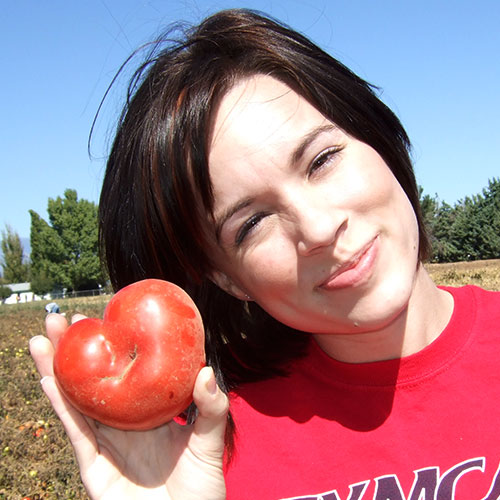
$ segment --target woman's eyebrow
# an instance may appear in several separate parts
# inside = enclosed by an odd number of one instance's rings
[[[316,140],[318,136],[324,133],[330,132],[338,128],[331,124],[326,125],[318,126],[308,133],[292,152],[290,156],[290,164],[295,165],[301,160],[305,152],[310,145]]]
[[[215,233],[217,241],[220,241],[220,234],[225,223],[236,213],[240,210],[250,205],[254,200],[254,198],[245,198],[230,206],[216,219],[215,224]]]
[[[290,164],[294,165],[300,161],[307,149],[321,134],[331,132],[337,129],[336,125],[329,124],[327,125],[323,125],[316,127],[307,134],[292,152],[290,156]],[[220,234],[225,223],[236,213],[240,210],[247,207],[254,202],[254,198],[245,198],[230,206],[218,217],[216,218],[215,225],[215,234],[217,241],[220,241]]]

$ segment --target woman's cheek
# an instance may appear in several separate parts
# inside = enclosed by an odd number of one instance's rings
[[[266,293],[266,289],[286,287],[297,281],[297,271],[296,252],[292,251],[289,245],[278,244],[276,245],[263,245],[246,258],[242,264],[242,269],[245,269],[246,279],[243,281],[249,281],[249,286],[263,287],[263,293]]]

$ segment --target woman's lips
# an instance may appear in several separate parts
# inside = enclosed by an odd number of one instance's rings
[[[320,285],[319,288],[329,290],[333,290],[353,286],[358,284],[371,275],[378,252],[378,237],[376,237],[357,255],[351,260],[344,264]]]

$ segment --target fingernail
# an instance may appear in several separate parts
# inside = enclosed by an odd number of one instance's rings
[[[207,382],[206,387],[209,393],[213,395],[217,394],[218,389],[215,377],[213,371],[212,372],[211,376]]]
[[[49,376],[45,376],[40,379],[40,384],[43,385],[45,381],[47,381],[49,378]]]
[[[32,348],[36,341],[37,343],[38,339],[43,338],[43,335],[38,335],[29,339],[29,342],[28,347],[31,355],[32,351]]]

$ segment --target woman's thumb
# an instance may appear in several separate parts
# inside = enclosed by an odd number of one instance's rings
[[[229,403],[226,395],[218,388],[213,371],[211,367],[204,367],[200,372],[196,381],[193,393],[193,398],[199,412],[194,427],[194,431],[192,437],[193,441],[192,444],[208,459],[222,460],[224,452],[224,440]]]

